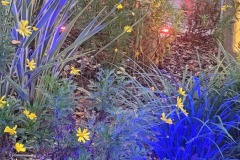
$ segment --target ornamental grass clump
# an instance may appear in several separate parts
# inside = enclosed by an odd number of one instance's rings
[[[8,66],[5,70],[0,72],[0,78],[5,81],[0,87],[1,95],[10,95],[14,92],[18,93],[18,97],[25,101],[29,101],[32,105],[36,101],[41,101],[42,96],[40,94],[36,89],[37,85],[42,83],[42,77],[50,74],[58,77],[66,63],[91,51],[83,51],[79,52],[78,47],[90,38],[107,26],[115,17],[107,18],[113,13],[116,8],[113,5],[113,9],[103,16],[102,15],[105,9],[104,7],[95,17],[93,16],[91,21],[84,27],[72,44],[63,49],[62,46],[72,28],[81,15],[86,12],[93,0],[84,6],[80,12],[73,17],[71,16],[69,11],[74,7],[75,1],[73,0],[68,1],[66,0],[51,0],[41,5],[35,1],[18,0],[12,2],[11,5],[7,6],[5,15],[12,15],[10,16],[6,16],[6,21],[11,22],[4,31],[8,33],[14,41],[15,46],[15,54]],[[61,28],[64,24],[66,29],[62,32]],[[9,44],[8,40],[6,37],[4,43]]]
[[[238,127],[239,123],[240,115],[239,111],[234,112],[233,108],[240,103],[235,101],[240,98],[240,94],[230,98],[222,98],[223,94],[229,89],[231,85],[227,86],[222,86],[221,90],[213,90],[212,86],[204,85],[207,82],[202,81],[195,77],[193,77],[193,85],[189,87],[188,93],[184,102],[183,105],[190,114],[186,117],[180,116],[176,113],[171,115],[174,120],[173,125],[162,124],[152,127],[152,130],[155,134],[154,141],[148,140],[147,141],[150,146],[154,148],[155,153],[162,159],[166,158],[169,159],[184,159],[199,158],[203,159],[212,158],[216,159],[233,158],[232,149],[240,139],[233,134],[240,131]]]

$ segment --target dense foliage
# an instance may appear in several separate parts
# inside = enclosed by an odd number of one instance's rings
[[[240,63],[232,57],[221,47],[221,54],[214,58],[217,65],[209,71],[201,70],[200,77],[188,76],[185,71],[181,84],[176,83],[172,76],[158,68],[171,43],[181,28],[186,23],[181,23],[184,15],[180,8],[175,8],[170,1],[162,0],[138,1],[133,0],[127,1],[110,0],[102,1],[52,0],[44,1],[17,0],[13,1],[0,1],[0,17],[1,23],[0,36],[0,159],[65,159],[69,160],[76,159],[113,160],[126,159],[141,160],[153,158],[172,159],[239,159],[240,131],[239,95],[240,87]],[[81,74],[81,69],[71,63],[73,61],[89,53],[97,55],[110,54],[111,59],[104,59],[105,66],[98,65],[98,70],[90,84],[81,89],[74,81],[77,76]],[[202,3],[205,5],[197,9],[191,16],[201,13],[205,10],[204,6],[215,6],[214,11],[220,9],[218,1]],[[78,99],[83,100],[87,99],[92,102],[82,105],[83,113],[82,117],[76,117],[79,105]],[[219,13],[207,12],[207,16],[199,15],[198,19],[213,16],[212,23],[217,26]],[[161,28],[172,30],[170,34],[162,33]],[[65,44],[68,38],[73,38],[71,44]],[[78,29],[74,37],[72,37],[72,30]],[[150,60],[156,60],[155,64],[148,65]],[[141,59],[144,63],[136,63]],[[226,5],[226,9],[231,7]],[[82,94],[77,94],[78,90]]]

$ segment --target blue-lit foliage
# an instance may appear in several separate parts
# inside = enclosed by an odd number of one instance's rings
[[[239,140],[239,136],[233,136],[239,134],[239,124],[240,116],[239,111],[234,113],[233,108],[240,103],[235,100],[240,100],[240,94],[230,98],[226,96],[229,88],[234,83],[225,84],[217,89],[213,88],[207,80],[202,80],[195,77],[194,76],[192,85],[184,102],[184,106],[187,110],[189,114],[188,117],[182,114],[172,113],[170,116],[174,121],[172,125],[164,123],[153,127],[151,129],[154,134],[151,140],[147,139],[147,143],[151,146],[160,159],[214,159],[235,158],[229,153],[232,153],[231,148]]]

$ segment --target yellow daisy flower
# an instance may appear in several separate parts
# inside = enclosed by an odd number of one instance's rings
[[[33,58],[30,62],[29,59],[25,60],[27,61],[27,65],[26,66],[31,70],[29,71],[33,71],[36,67],[36,64]]]
[[[4,102],[5,96],[2,96],[0,100],[0,108],[4,108],[2,107],[8,103],[5,101]]]
[[[116,4],[116,8],[119,10],[123,9],[123,5],[121,4]]]
[[[79,75],[80,70],[75,68],[76,67],[71,66],[71,69],[70,74],[75,75]]]
[[[128,25],[124,27],[124,31],[129,33],[133,31],[133,28],[130,26]]]
[[[76,136],[78,137],[78,141],[81,142],[85,143],[86,141],[87,140],[91,140],[89,138],[90,132],[88,132],[88,129],[84,129],[82,132],[80,126],[77,130],[77,132]]]
[[[6,1],[1,1],[2,6],[6,6],[10,4],[10,2]]]
[[[26,147],[25,149],[24,144],[18,143],[16,143],[15,146],[16,151],[19,152],[26,152]]]
[[[172,122],[171,118],[169,118],[167,119],[164,112],[162,114],[161,120],[165,122],[165,123],[172,124]]]
[[[28,20],[23,20],[19,22],[18,25],[18,29],[17,30],[19,33],[20,34],[24,37],[27,37],[31,35],[32,33],[31,28],[30,30],[31,26],[28,26],[28,22],[29,24]]]
[[[16,125],[12,128],[11,128],[8,126],[5,127],[4,132],[5,133],[10,133],[8,134],[13,135],[17,133],[16,131],[17,127],[17,125]]]
[[[186,96],[186,94],[182,87],[180,87],[178,91],[179,94],[183,96]]]

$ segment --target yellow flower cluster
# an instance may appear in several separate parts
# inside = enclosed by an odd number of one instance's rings
[[[9,133],[9,135],[13,135],[17,134],[17,125],[16,125],[12,128],[11,128],[8,126],[5,127],[4,132],[5,133]],[[26,152],[26,147],[25,149],[24,144],[20,143],[16,143],[15,146],[15,150],[18,152]],[[23,113],[30,119],[32,120],[36,119],[37,116],[33,113],[31,113],[27,110],[25,109]]]
[[[32,120],[36,119],[37,117],[35,113],[31,113],[27,110],[25,109],[23,112],[27,118],[31,119]]]
[[[176,107],[182,111],[187,117],[188,115],[187,111],[182,107],[184,107],[182,98],[178,97],[177,98],[177,102]]]
[[[8,134],[13,135],[17,134],[16,128],[17,130],[17,125],[16,125],[12,128],[11,128],[8,126],[5,127],[4,132],[5,133],[10,133]],[[15,146],[16,151],[19,152],[26,152],[26,147],[25,149],[24,144],[18,143],[16,143]]]
[[[187,111],[183,108],[184,104],[183,106],[183,99],[178,96],[177,98],[177,102],[176,107],[182,111],[187,117],[188,115]],[[178,93],[183,96],[186,97],[186,93],[181,86],[178,90]]]
[[[187,111],[182,107],[184,107],[183,103],[183,99],[178,96],[177,99],[176,107],[182,111],[187,117],[188,115]],[[161,120],[165,122],[165,123],[172,124],[172,119],[170,118],[166,118],[164,111],[162,114]],[[181,86],[178,90],[178,93],[183,96],[186,97],[186,93]]]

